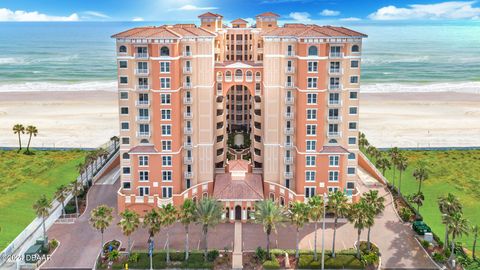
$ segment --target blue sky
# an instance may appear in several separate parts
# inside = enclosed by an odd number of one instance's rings
[[[246,19],[253,18],[261,12],[272,11],[281,15],[283,21],[351,20],[403,20],[407,21],[416,20],[480,20],[480,4],[475,1],[395,0],[355,0],[254,0],[218,0],[214,1],[194,0],[0,0],[0,21],[133,21],[195,21],[198,14],[209,11],[222,14],[227,20],[241,17]]]

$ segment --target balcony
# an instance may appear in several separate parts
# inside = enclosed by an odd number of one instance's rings
[[[185,179],[192,179],[193,177],[193,172],[186,172],[188,171],[184,172]]]
[[[226,75],[225,78],[225,82],[231,82],[232,80],[232,76],[230,75],[231,76]]]
[[[253,76],[246,76],[246,82],[253,82]]]
[[[293,178],[293,172],[284,172],[284,177],[287,178]]]
[[[286,106],[287,105],[293,105],[294,103],[294,97],[292,96],[289,97],[288,95],[285,99]]]
[[[295,71],[295,67],[291,66],[287,66],[286,69],[286,71],[284,72],[289,73],[294,73]]]
[[[261,80],[261,76],[255,76],[255,80],[256,82],[260,82]]]
[[[330,52],[329,57],[332,58],[343,58],[344,54],[341,52]]]
[[[183,72],[186,74],[191,74],[192,72],[192,67],[190,66],[186,66],[183,68]]]
[[[342,84],[329,84],[328,89],[332,91],[339,90],[343,89],[342,88]]]
[[[150,105],[150,101],[148,100],[136,100],[135,103],[136,106],[139,107],[145,107]]]
[[[285,114],[285,118],[288,120],[290,120],[294,118],[294,113],[292,112],[286,112]]]
[[[150,116],[137,116],[136,119],[137,122],[149,122],[150,120]]]
[[[342,117],[337,115],[336,116],[332,115],[328,115],[330,116],[327,116],[327,120],[330,122],[338,122],[342,120]]]
[[[188,56],[192,56],[192,52],[190,51],[184,51],[183,54],[183,56],[190,57]]]
[[[190,105],[194,102],[193,101],[192,97],[189,97],[185,96],[183,100],[184,102],[184,104],[189,105]]]
[[[184,127],[184,134],[191,135],[193,132],[193,128],[191,127]]]
[[[294,83],[292,82],[287,82],[286,81],[285,86],[287,89],[291,89],[295,87]]]
[[[149,85],[145,85],[141,84],[143,85],[136,85],[136,90],[139,91],[147,91],[151,88],[150,87]]]
[[[284,145],[285,148],[289,149],[293,148],[293,142],[285,142]]]
[[[193,157],[191,157],[185,156],[184,159],[184,164],[192,164],[193,162]]]
[[[149,70],[148,68],[146,69],[142,68],[142,69],[137,68],[136,70],[135,68],[135,75],[142,76],[147,76],[149,74]]]
[[[331,138],[336,138],[341,137],[342,134],[341,131],[329,131],[327,134],[328,137]]]
[[[193,119],[193,113],[191,112],[184,112],[184,119],[189,119],[187,120]]]
[[[193,147],[193,146],[192,142],[184,142],[184,148],[187,149],[192,149]]]
[[[149,54],[147,53],[135,53],[134,56],[136,59],[147,59],[149,58]]]
[[[191,89],[192,87],[192,83],[190,82],[184,82],[183,84],[183,88],[186,89]]]
[[[341,100],[336,100],[337,99],[333,100],[329,100],[328,103],[329,106],[341,106],[342,104]]]
[[[140,138],[148,138],[152,135],[151,134],[150,132],[143,132],[139,131],[138,133],[137,131],[137,137]]]
[[[234,80],[236,81],[234,82],[242,82],[243,80],[243,75],[241,76],[235,76]]]
[[[286,54],[288,56],[295,56],[295,52],[293,51],[287,51]]]
[[[331,75],[343,75],[344,71],[343,72],[343,68],[330,68],[328,72]]]
[[[293,164],[293,157],[284,157],[284,163],[287,164]]]
[[[222,82],[223,78],[222,76],[216,76],[216,81],[218,82]]]
[[[287,128],[289,127],[285,128],[285,130],[284,130],[286,135],[293,135],[294,131],[294,128],[293,127]]]

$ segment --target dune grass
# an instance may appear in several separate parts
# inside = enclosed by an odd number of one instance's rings
[[[441,222],[441,214],[438,208],[437,200],[439,196],[445,195],[451,193],[457,196],[463,205],[464,216],[469,219],[471,225],[476,224],[480,225],[480,150],[450,150],[446,151],[401,151],[408,159],[409,165],[402,178],[401,192],[405,195],[416,193],[418,189],[418,182],[413,176],[413,171],[417,167],[419,162],[426,162],[429,172],[429,178],[422,183],[422,191],[425,197],[424,205],[420,208],[420,212],[426,222],[432,229],[444,241],[445,227]],[[473,236],[469,235],[462,239],[466,248],[471,249],[473,245]],[[393,170],[388,170],[385,175],[391,182],[393,178]],[[396,170],[395,185],[398,186],[398,170]]]
[[[62,184],[67,184],[74,180],[78,175],[76,165],[83,162],[84,158],[88,152],[79,150],[71,150],[69,151],[34,151],[35,155],[26,155],[12,151],[0,151],[0,226],[2,229],[0,233],[0,250],[3,250],[35,217],[32,205],[40,196],[44,194],[51,200],[57,187]]]

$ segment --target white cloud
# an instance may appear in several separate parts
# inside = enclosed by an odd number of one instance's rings
[[[177,10],[190,11],[204,10],[208,10],[219,9],[216,7],[201,7],[193,5],[187,4],[177,9]]]
[[[84,14],[89,16],[105,19],[111,18],[111,17],[101,12],[95,11],[85,11]]]
[[[392,5],[380,8],[375,12],[369,15],[368,17],[373,20],[397,20],[420,19],[473,19],[480,16],[480,8],[472,6],[477,2],[473,1],[451,1],[449,2],[444,2],[432,4],[414,4],[410,5],[406,8],[400,8]]]
[[[299,21],[310,21],[310,14],[307,12],[293,12],[289,14],[289,17],[294,20]]]
[[[144,21],[144,18],[140,17],[135,17],[131,19],[133,20],[131,21],[137,22]]]
[[[345,18],[341,18],[340,21],[359,21],[362,19],[355,17],[349,17]]]
[[[325,16],[336,16],[340,15],[340,11],[331,10],[327,9],[325,9],[320,12],[320,15]]]
[[[40,13],[37,11],[27,11],[19,10],[13,11],[9,9],[5,8],[0,8],[0,21],[80,21],[78,14],[74,13],[68,16],[53,16]]]
[[[244,20],[245,20],[250,24],[248,25],[252,25],[256,24],[256,19],[250,17],[248,18],[244,18]]]

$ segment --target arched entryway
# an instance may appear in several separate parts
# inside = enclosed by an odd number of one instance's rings
[[[242,211],[242,207],[238,205],[235,208],[235,220],[241,220]]]

